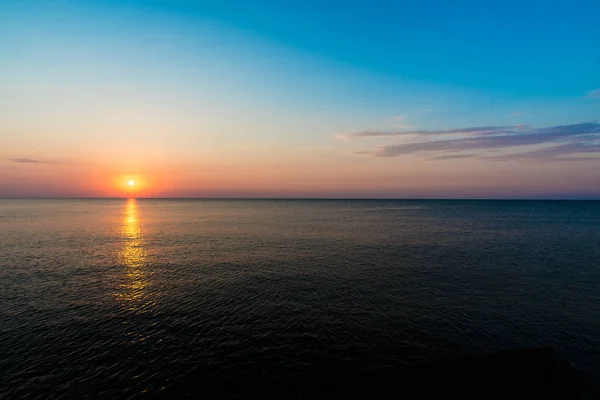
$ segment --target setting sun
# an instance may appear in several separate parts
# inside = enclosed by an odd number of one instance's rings
[[[148,177],[143,174],[134,172],[132,173],[114,175],[110,178],[111,184],[110,193],[117,197],[123,196],[128,197],[146,196],[153,193],[148,191],[152,189],[153,187]]]

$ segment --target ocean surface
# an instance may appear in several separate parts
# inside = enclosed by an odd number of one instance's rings
[[[440,359],[526,346],[549,346],[573,365],[591,394],[600,378],[600,201],[388,201],[346,200],[28,200],[0,199],[0,398],[141,398],[184,388],[179,395],[204,389],[242,390],[259,379],[276,381],[296,376],[320,377],[341,371],[375,372],[424,360]]]

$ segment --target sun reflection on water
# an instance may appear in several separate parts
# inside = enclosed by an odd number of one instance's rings
[[[120,260],[125,269],[125,274],[126,282],[120,285],[122,292],[116,295],[118,301],[120,301],[131,311],[142,313],[147,311],[155,305],[148,291],[150,283],[150,275],[147,269],[147,257],[138,210],[138,205],[136,200],[132,198],[126,203],[125,214],[121,231],[121,235],[123,242],[123,246],[119,254]]]

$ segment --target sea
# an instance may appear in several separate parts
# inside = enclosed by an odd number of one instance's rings
[[[413,363],[537,346],[550,347],[576,370],[590,398],[599,394],[600,368],[600,201],[301,200],[95,199],[1,199],[0,204],[0,398],[31,399],[84,398],[131,399],[172,395],[204,398],[244,394],[248,388],[271,382],[304,382],[288,388],[290,396],[302,390],[311,379],[377,377],[379,371],[389,371]]]

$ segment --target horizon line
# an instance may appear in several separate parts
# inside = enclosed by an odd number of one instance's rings
[[[436,197],[412,198],[388,197],[108,197],[86,196],[0,196],[0,200],[127,200],[131,199],[142,200],[329,200],[352,201],[378,200],[381,201],[600,201],[600,196],[595,197],[506,197],[502,198],[486,197],[458,197],[454,198]]]

